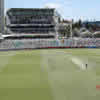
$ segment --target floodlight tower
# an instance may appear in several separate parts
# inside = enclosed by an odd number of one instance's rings
[[[4,0],[0,0],[0,33],[4,33]]]

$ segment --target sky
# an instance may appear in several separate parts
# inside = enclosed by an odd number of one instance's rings
[[[79,19],[92,21],[95,20],[100,20],[100,11],[99,13],[100,7],[100,0],[5,0],[5,6],[6,10],[10,8],[40,8],[45,7],[56,8],[58,12],[59,12],[64,19],[69,19],[69,20],[73,19],[75,20],[79,20]]]

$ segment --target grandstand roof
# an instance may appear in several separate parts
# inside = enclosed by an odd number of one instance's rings
[[[13,11],[38,11],[43,10],[41,11],[46,11],[50,10],[51,12],[51,10],[54,11],[56,9],[54,8],[11,8],[6,12]]]
[[[41,9],[45,10],[48,9],[46,10],[51,9],[56,9],[54,8],[9,8],[13,10],[14,10],[18,9],[16,10],[20,9],[18,10],[25,10],[23,9],[28,10],[33,10],[31,9],[36,10],[41,10]]]

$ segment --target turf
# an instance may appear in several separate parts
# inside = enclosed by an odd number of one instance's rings
[[[18,51],[0,52],[0,100],[100,100],[100,90],[96,90],[96,85],[100,85],[100,49],[55,49],[51,50],[43,50],[23,51]],[[88,63],[88,67],[86,70],[85,65],[87,63]]]

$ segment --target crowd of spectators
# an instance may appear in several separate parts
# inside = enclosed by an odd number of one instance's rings
[[[30,49],[40,48],[56,47],[58,48],[59,47],[77,47],[81,48],[79,47],[85,47],[83,48],[87,47],[85,48],[90,47],[100,47],[100,39],[94,39],[96,38],[92,39],[87,38],[85,39],[66,39],[62,41],[63,40],[48,39],[12,39],[14,40],[8,39],[4,40],[1,42],[0,43],[0,49],[21,49],[28,48],[26,49],[30,48],[28,49],[32,48]]]

